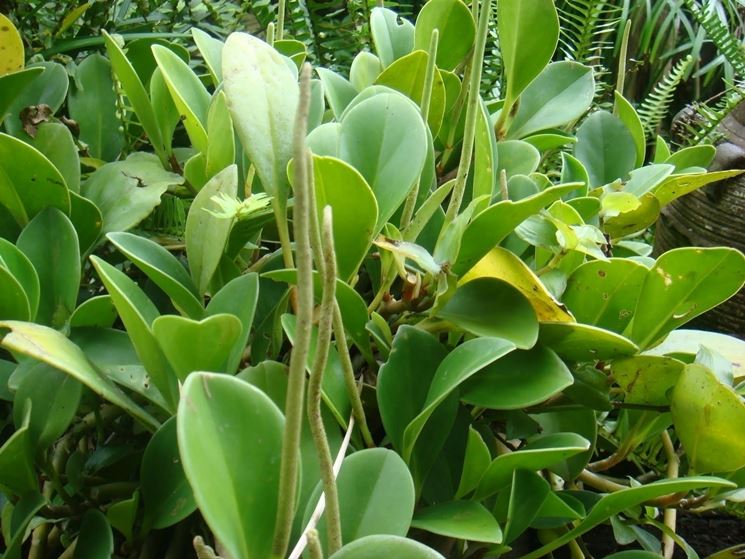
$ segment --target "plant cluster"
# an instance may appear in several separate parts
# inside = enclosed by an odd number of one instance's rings
[[[692,559],[699,556],[675,531],[677,511],[738,507],[745,489],[745,441],[737,428],[745,422],[745,341],[680,327],[733,295],[745,284],[745,256],[731,248],[680,248],[653,259],[646,235],[665,205],[701,187],[737,176],[741,170],[706,171],[716,149],[706,144],[676,149],[652,132],[655,115],[635,108],[623,94],[629,34],[621,43],[612,103],[599,104],[595,67],[573,60],[552,61],[562,33],[554,0],[429,0],[412,23],[386,7],[369,10],[370,48],[355,54],[347,76],[327,66],[310,67],[305,42],[286,36],[284,2],[264,39],[237,31],[223,40],[194,27],[190,48],[158,37],[130,40],[102,32],[106,56],[94,51],[78,63],[72,79],[57,61],[24,65],[23,42],[8,18],[0,21],[0,303],[0,521],[5,559],[147,557],[399,559],[545,557],[563,548],[575,558],[588,554],[582,536],[609,522],[618,542],[642,547],[617,558],[671,557],[676,546]],[[481,96],[491,28],[498,35],[500,97]]]

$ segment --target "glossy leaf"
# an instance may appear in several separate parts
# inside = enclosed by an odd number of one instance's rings
[[[680,248],[668,252],[661,256],[648,274],[642,289],[630,329],[631,338],[642,348],[646,348],[662,338],[667,333],[727,299],[737,292],[745,281],[745,257],[738,250],[727,248]]]
[[[556,463],[551,467],[553,471],[566,480],[575,479],[586,466],[592,457],[598,433],[598,426],[595,411],[587,407],[571,407],[545,411],[529,416],[539,424],[541,434],[552,434],[569,432],[577,434],[590,442],[591,446],[588,450]]]
[[[430,384],[422,410],[409,424],[404,433],[403,457],[408,460],[411,456],[415,444],[427,421],[433,414],[437,406],[462,384],[485,367],[506,355],[515,349],[515,344],[506,340],[495,338],[476,338],[465,342],[454,349],[440,362]]]
[[[233,126],[227,106],[227,102],[224,92],[217,92],[213,98],[207,116],[207,129],[209,136],[209,142],[206,154],[206,177],[211,178],[234,162],[236,157],[235,150],[235,136]]]
[[[574,319],[564,306],[555,299],[540,280],[526,264],[511,252],[501,247],[495,247],[464,275],[460,279],[459,283],[463,284],[481,277],[491,277],[505,281],[518,289],[529,301],[535,311],[539,321],[574,322]]]
[[[633,138],[636,150],[636,157],[635,166],[640,168],[644,164],[646,153],[646,141],[644,128],[640,118],[636,110],[630,102],[617,91],[614,92],[615,103],[614,110],[619,118],[624,124]]]
[[[505,108],[509,111],[517,98],[538,75],[550,61],[556,47],[559,35],[559,24],[557,12],[552,0],[534,0],[528,3],[521,0],[501,0],[498,4],[497,18],[501,52],[504,68],[506,85],[505,98]]]
[[[8,529],[7,533],[4,532],[7,547],[2,558],[6,559],[20,559],[23,543],[27,534],[27,529],[34,517],[46,503],[46,499],[36,490],[21,497],[14,506],[9,516]],[[5,514],[3,514],[3,520],[6,520]]]
[[[333,213],[334,244],[336,253],[338,274],[340,278],[347,279],[356,273],[371,245],[378,215],[375,196],[365,180],[357,170],[340,160],[334,158],[313,156],[314,168],[316,203],[320,222],[324,206],[330,205]]]
[[[418,511],[412,522],[412,527],[455,539],[492,543],[502,543],[502,532],[493,515],[482,505],[475,501],[451,501],[438,504]]]
[[[569,278],[562,300],[572,312],[579,322],[622,333],[633,317],[639,296],[648,271],[646,267],[631,260],[618,258],[612,258],[606,261],[596,260],[588,262],[578,267]]]
[[[514,351],[485,368],[465,383],[461,391],[461,399],[474,405],[492,409],[518,409],[543,402],[573,383],[573,378],[569,370],[557,355],[549,349],[538,346],[528,351]]]
[[[652,191],[654,195],[659,201],[661,206],[665,206],[674,200],[682,196],[709,184],[729,179],[741,175],[743,171],[739,170],[724,170],[697,174],[673,175],[663,182]]]
[[[160,245],[146,238],[124,232],[120,232],[107,235],[112,244],[140,269],[170,297],[176,307],[191,318],[198,319],[202,317],[204,311],[195,286],[186,270],[173,255]]]
[[[370,535],[382,535],[403,536],[408,532],[414,510],[414,485],[407,466],[399,456],[391,450],[382,448],[374,448],[356,452],[344,459],[337,479],[343,544],[347,544]],[[318,523],[319,538],[325,543],[325,517]],[[320,484],[309,502],[309,509],[305,511],[307,517],[317,501],[314,497],[320,493]]]
[[[73,559],[103,559],[112,557],[114,550],[114,540],[110,525],[105,515],[97,509],[90,509],[83,515],[80,528],[73,555]]]
[[[127,331],[138,356],[151,376],[153,383],[157,388],[173,413],[178,399],[178,389],[176,379],[151,329],[152,322],[160,315],[154,304],[134,282],[122,272],[104,261],[94,256],[91,261],[108,292]]]
[[[164,170],[158,158],[151,154],[140,152],[129,155],[126,160],[107,164],[95,171],[81,186],[81,193],[98,207],[103,217],[103,233],[125,231],[140,223],[160,203],[161,197],[169,188],[183,183],[183,177]]]
[[[213,177],[198,193],[190,207],[186,223],[186,250],[190,268],[191,276],[200,294],[204,294],[208,289],[212,278],[216,271],[228,240],[233,220],[214,216],[209,210],[214,211],[218,209],[213,197],[220,195],[226,195],[233,199],[237,196],[238,183],[237,166],[232,165]]]
[[[624,392],[624,401],[631,404],[666,406],[670,401],[669,391],[676,385],[685,366],[683,362],[673,358],[657,356],[642,355],[615,361],[611,364],[611,372],[614,380]]]
[[[10,330],[2,339],[1,344],[7,349],[42,361],[74,377],[100,396],[121,408],[151,429],[157,429],[159,422],[133,401],[93,366],[81,349],[60,333],[45,326],[11,321],[2,321],[0,327]]]
[[[534,471],[523,469],[518,469],[513,472],[513,477],[508,504],[507,521],[505,526],[504,541],[508,544],[513,541],[527,529],[536,517],[540,514],[542,506],[550,496],[551,490],[546,480]]]
[[[80,140],[86,143],[91,157],[111,161],[116,159],[124,145],[125,140],[120,119],[117,115],[117,96],[114,86],[111,63],[100,54],[94,53],[83,60],[77,67],[74,84],[68,98],[70,117],[76,121],[80,127]]]
[[[33,447],[29,432],[29,425],[31,409],[31,405],[23,403],[23,417],[20,427],[6,439],[0,448],[0,487],[5,492],[20,496],[26,494],[38,493],[39,488],[34,465],[33,452]]]
[[[536,437],[530,441],[520,450],[503,454],[495,458],[484,474],[476,492],[476,498],[482,499],[488,497],[509,484],[512,480],[514,472],[519,469],[537,471],[546,468],[550,469],[553,464],[572,456],[585,451],[590,447],[590,443],[582,437],[574,433],[556,433]]]
[[[34,450],[43,451],[66,431],[76,414],[82,391],[82,385],[74,378],[44,363],[36,363],[22,379],[15,395],[13,411],[14,423],[20,428],[24,420],[24,407],[27,400],[32,403],[28,425],[28,436],[30,445]]]
[[[20,94],[24,91],[26,87],[38,77],[45,69],[39,66],[35,66],[7,74],[0,75],[0,125],[9,112],[9,108]]]
[[[236,131],[257,173],[266,192],[284,201],[287,196],[286,166],[292,155],[292,135],[299,91],[296,79],[281,55],[266,43],[255,37],[244,33],[233,33],[228,38],[222,52],[223,86]]]
[[[30,304],[27,295],[18,279],[6,268],[0,266],[0,316],[3,319],[18,320],[23,320],[27,321],[32,319]]]
[[[321,81],[325,97],[335,117],[339,119],[346,108],[358,92],[350,82],[338,74],[326,68],[318,67],[316,71]],[[321,153],[317,151],[313,153]]]
[[[170,145],[165,145],[160,130],[153,106],[142,82],[124,53],[113,37],[106,32],[102,31],[108,56],[117,79],[121,82],[124,91],[136,115],[152,144],[162,163],[167,162],[167,156],[170,152]]]
[[[76,305],[81,276],[80,257],[77,234],[68,217],[56,208],[48,208],[36,216],[24,229],[18,239],[17,246],[26,255],[38,274],[40,289],[39,303],[36,318],[37,322],[59,328],[65,324]]]
[[[428,50],[433,29],[439,29],[439,38],[436,62],[438,67],[447,70],[453,70],[463,61],[473,48],[476,31],[474,19],[467,5],[460,0],[431,0],[424,5],[417,17],[415,28],[414,48]]]
[[[185,473],[194,493],[194,497],[205,520],[231,556],[249,559],[258,559],[270,556],[276,512],[282,437],[284,428],[284,418],[277,406],[258,389],[237,378],[207,373],[196,373],[189,376],[184,386],[177,416],[178,446]]]
[[[31,64],[26,68],[42,68],[43,72],[34,79],[20,91],[7,109],[4,125],[8,133],[18,138],[29,139],[19,115],[25,108],[40,105],[47,105],[52,114],[56,113],[64,103],[67,95],[69,84],[69,77],[64,66],[56,62],[45,61]]]
[[[614,332],[585,324],[555,323],[542,323],[539,336],[541,343],[551,348],[564,359],[576,361],[608,360],[633,355],[639,351],[638,347],[630,340]]]
[[[144,524],[158,530],[173,525],[190,515],[196,508],[192,490],[185,476],[179,453],[177,438],[177,424],[176,417],[172,417],[162,425],[149,441],[143,454],[140,470],[140,478],[142,497],[144,504]]]
[[[538,335],[538,321],[534,310],[530,303],[517,288],[502,280],[491,278],[479,278],[458,287],[454,295],[435,313],[438,317],[444,319],[462,329],[477,335],[499,337],[512,342],[519,348],[529,348],[534,345]]]
[[[602,186],[618,179],[625,179],[629,172],[635,168],[636,157],[636,146],[630,132],[618,118],[608,112],[600,110],[590,115],[579,127],[576,134],[578,140],[574,147],[574,155],[584,166],[588,173],[590,181],[590,187]]]
[[[452,269],[455,274],[461,275],[470,269],[493,248],[500,243],[524,220],[560,198],[565,194],[580,187],[577,183],[551,187],[535,195],[516,202],[509,200],[496,203],[477,215],[467,227],[464,233],[457,261],[453,264]]]
[[[745,467],[745,443],[736,430],[731,429],[733,425],[742,425],[745,420],[745,402],[731,387],[722,383],[710,369],[698,364],[692,364],[684,367],[679,379],[672,393],[671,410],[676,432],[682,443],[689,461],[696,472],[729,472]]]
[[[152,51],[178,110],[193,146],[201,152],[206,152],[208,148],[207,133],[205,129],[210,98],[209,94],[198,77],[181,58],[170,49],[161,45],[153,45]]]
[[[379,231],[404,201],[422,171],[426,155],[427,136],[425,128],[418,111],[411,102],[399,94],[383,93],[374,96],[359,103],[347,113],[342,121],[339,136],[339,157],[357,169],[369,184],[377,200],[379,212],[375,232]]]
[[[558,128],[579,119],[590,107],[595,91],[595,86],[592,69],[576,62],[562,61],[549,64],[524,91],[520,98],[519,107],[511,123],[506,137],[510,139],[521,139],[534,133],[551,128]]]
[[[66,214],[70,213],[70,197],[63,177],[50,161],[36,149],[28,144],[11,136],[0,133],[0,204],[5,206],[19,225],[24,226],[34,217],[47,207],[57,208]]]
[[[57,169],[64,178],[65,183],[72,192],[79,193],[80,185],[80,160],[76,143],[69,128],[63,124],[54,122],[46,122],[39,126],[33,141],[34,147],[42,153]]]
[[[183,383],[192,371],[227,372],[228,360],[231,353],[225,350],[233,347],[241,335],[243,327],[239,319],[233,314],[216,314],[199,321],[173,315],[160,316],[152,322],[152,331],[178,379]]]
[[[444,559],[442,555],[428,547],[414,540],[393,536],[376,535],[365,537],[346,545],[340,550],[332,555],[329,559],[378,559],[382,557],[395,557],[399,559]]]

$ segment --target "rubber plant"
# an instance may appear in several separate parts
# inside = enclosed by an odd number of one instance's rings
[[[153,44],[144,67],[141,49],[104,34],[107,57],[94,53],[86,69],[117,92],[109,105],[85,105],[76,139],[64,123],[90,87],[68,90],[52,63],[8,73],[0,79],[26,81],[19,107],[39,106],[39,92],[58,91],[40,124],[9,110],[0,142],[0,395],[4,424],[0,458],[3,558],[199,557],[237,559],[328,557],[335,559],[544,556],[566,545],[574,557],[583,556],[583,535],[608,522],[619,540],[646,548],[630,556],[672,555],[675,544],[698,556],[675,532],[677,510],[724,507],[743,498],[745,447],[736,427],[745,420],[741,340],[679,327],[733,295],[745,283],[745,256],[728,248],[681,248],[652,260],[647,231],[672,199],[741,171],[705,172],[715,150],[706,144],[673,152],[663,138],[649,138],[633,105],[617,92],[612,110],[593,110],[594,70],[573,61],[551,62],[561,30],[553,0],[429,0],[413,25],[382,6],[370,11],[372,51],[358,54],[348,76],[306,63],[302,44],[283,38],[281,17],[266,39],[235,32],[224,42],[194,29],[197,58],[175,45]],[[504,99],[483,99],[478,92],[490,19],[496,18],[503,66]],[[183,230],[164,236],[152,218],[168,203],[184,210]],[[94,133],[112,109],[122,119],[116,151]]]

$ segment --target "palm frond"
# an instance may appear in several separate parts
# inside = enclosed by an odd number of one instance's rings
[[[677,62],[673,67],[655,86],[642,103],[638,111],[642,123],[647,135],[653,137],[660,124],[668,115],[673,98],[676,89],[683,79],[693,59],[690,55],[685,58]]]

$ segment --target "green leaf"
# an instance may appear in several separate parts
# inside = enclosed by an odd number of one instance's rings
[[[76,143],[69,128],[63,124],[54,122],[46,122],[38,127],[36,135],[33,140],[33,146],[43,154],[57,169],[64,178],[65,183],[72,192],[79,193],[80,185],[80,160]]]
[[[557,462],[552,466],[552,470],[566,480],[575,479],[582,471],[591,459],[596,442],[598,429],[598,424],[594,410],[587,407],[571,407],[562,409],[560,408],[529,416],[539,424],[542,434],[551,434],[569,432],[582,436],[591,443],[591,447],[587,451],[573,456],[563,461]]]
[[[246,559],[263,559],[270,556],[277,506],[277,495],[279,487],[279,465],[284,425],[283,415],[274,403],[258,389],[237,378],[207,373],[196,373],[189,376],[184,386],[177,417],[178,446],[183,466],[201,513],[216,536],[231,556]]]
[[[414,446],[426,423],[437,407],[454,391],[462,384],[485,367],[506,355],[515,349],[515,344],[504,339],[486,337],[473,339],[463,343],[450,352],[440,363],[433,377],[421,412],[407,426],[404,433],[403,455],[406,460],[410,459]]]
[[[152,51],[177,108],[182,116],[183,122],[192,144],[200,152],[206,153],[208,149],[208,138],[205,128],[210,100],[210,96],[199,78],[180,57],[167,47],[157,44],[152,46]]]
[[[82,391],[82,385],[74,378],[59,371],[44,363],[35,363],[21,381],[14,398],[13,416],[16,427],[21,427],[24,421],[24,405],[28,399],[32,404],[28,426],[29,443],[34,450],[43,451],[66,431],[76,414]]]
[[[452,501],[437,504],[419,511],[412,522],[412,527],[451,538],[476,542],[501,543],[502,539],[502,532],[493,515],[480,503],[473,501]]]
[[[398,59],[384,70],[375,80],[375,84],[388,87],[402,93],[419,106],[421,106],[427,68],[429,60],[429,54],[423,50],[417,50]],[[446,93],[444,84],[440,73],[436,71],[433,79],[428,118],[428,124],[433,135],[436,136],[440,128],[445,111]],[[426,7],[432,4],[427,2]]]
[[[8,133],[18,138],[28,139],[29,135],[24,131],[23,124],[20,119],[20,114],[25,108],[40,105],[47,105],[51,109],[51,113],[55,114],[63,104],[67,95],[69,84],[69,76],[64,66],[56,62],[46,62],[31,63],[26,69],[37,68],[42,68],[43,72],[35,77],[16,97],[7,109],[4,125]]]
[[[8,534],[6,537],[6,542],[7,546],[3,556],[4,559],[20,559],[22,546],[27,534],[27,528],[39,510],[46,504],[46,499],[37,491],[25,495],[20,498],[13,508],[10,518]]]
[[[19,225],[24,226],[34,217],[47,207],[55,207],[68,215],[70,211],[70,198],[67,186],[62,175],[44,155],[32,146],[11,136],[0,133],[0,205],[4,205]]]
[[[614,91],[615,103],[615,112],[618,117],[624,124],[632,136],[636,150],[636,154],[635,167],[642,167],[646,154],[646,142],[644,128],[639,116],[632,104],[621,95],[618,91]]]
[[[183,383],[189,374],[195,371],[227,372],[229,353],[225,348],[232,348],[241,335],[243,327],[240,320],[233,314],[217,314],[199,321],[173,315],[160,316],[152,322],[152,331],[178,379]]]
[[[161,196],[171,187],[183,184],[183,177],[165,170],[156,156],[143,152],[134,152],[125,160],[106,164],[94,172],[81,186],[81,193],[98,207],[103,217],[103,233],[129,230],[136,225],[151,213],[161,200]]]
[[[111,558],[114,552],[114,540],[110,525],[105,515],[97,509],[89,509],[83,516],[73,555],[73,559],[100,559]]]
[[[661,206],[665,206],[674,200],[682,196],[709,184],[739,176],[744,171],[738,170],[728,170],[688,175],[673,175],[653,189],[652,193],[659,201]]]
[[[523,469],[518,469],[513,472],[512,484],[510,492],[507,517],[507,521],[505,526],[504,541],[508,545],[525,531],[539,514],[543,505],[551,493],[551,489],[545,479],[534,471]]]
[[[9,113],[9,109],[12,105],[17,97],[44,71],[44,68],[39,66],[33,66],[28,68],[0,76],[0,125]]]
[[[505,171],[508,178],[518,175],[529,175],[537,170],[541,160],[541,156],[537,149],[530,144],[520,140],[499,141],[497,145],[498,157],[498,172]]]
[[[109,241],[152,280],[159,287],[169,296],[177,309],[191,318],[198,319],[202,318],[204,310],[196,288],[184,266],[173,255],[160,245],[148,239],[127,232],[120,232],[107,234]]]
[[[180,121],[180,117],[179,112],[173,100],[162,72],[159,67],[155,67],[150,79],[149,90],[152,107],[158,107],[158,111],[155,114],[159,131],[165,146],[170,150],[170,145],[173,139],[174,132]]]
[[[418,14],[415,27],[414,48],[428,50],[433,29],[439,29],[439,38],[436,62],[438,67],[447,70],[453,70],[461,63],[472,50],[476,32],[474,19],[468,7],[460,0],[431,0],[426,3]]]
[[[6,440],[0,448],[0,487],[5,491],[19,496],[38,492],[39,488],[33,457],[33,447],[29,431],[29,424],[31,411],[31,405],[23,403],[23,418],[21,426]]]
[[[630,327],[630,338],[646,349],[672,330],[731,297],[740,289],[745,281],[745,257],[738,250],[727,248],[679,248],[662,255],[648,274],[640,294],[633,321]]]
[[[603,231],[613,239],[619,239],[647,229],[657,221],[660,215],[661,206],[657,198],[650,193],[646,193],[639,200],[640,204],[636,209],[605,220],[603,224]]]
[[[241,333],[230,352],[225,371],[232,374],[237,370],[248,342],[259,297],[259,286],[258,275],[254,273],[240,275],[227,283],[212,297],[207,308],[207,315],[212,316],[223,313],[228,313],[238,317],[241,323]]]
[[[694,145],[682,149],[669,156],[664,162],[674,166],[676,172],[681,173],[692,167],[696,167],[707,168],[712,162],[716,154],[716,148],[712,145]]]
[[[154,384],[167,403],[169,411],[174,412],[178,400],[178,390],[177,381],[151,329],[153,321],[160,315],[156,307],[143,291],[126,275],[98,257],[92,256],[91,261],[108,292],[128,333],[137,354],[151,377]]]
[[[646,551],[636,550],[628,550],[609,555],[604,559],[659,559],[660,555],[659,554]]]
[[[233,126],[227,106],[227,102],[224,92],[220,91],[213,98],[207,117],[207,129],[209,136],[209,143],[206,155],[206,178],[211,178],[235,161],[235,136]]]
[[[354,99],[358,92],[352,84],[344,78],[331,70],[320,67],[315,69],[320,78],[325,97],[335,117],[340,119],[344,111],[351,101]]]
[[[541,324],[539,338],[542,343],[553,350],[565,360],[576,361],[611,360],[636,354],[640,349],[632,341],[614,332],[586,324],[574,323],[551,323],[547,322]]]
[[[498,164],[499,158],[498,146],[489,114],[486,104],[481,99],[476,119],[473,180],[473,199],[486,195],[489,197],[479,206],[478,212],[489,206],[492,199],[496,194],[499,188]]]
[[[1,319],[22,320],[27,321],[33,318],[28,297],[21,284],[17,278],[6,268],[0,266],[0,315]]]
[[[374,231],[376,235],[404,201],[423,169],[426,156],[427,137],[425,127],[418,110],[412,102],[398,93],[381,93],[361,102],[348,111],[342,121],[339,136],[339,157],[357,169],[371,187],[378,203],[379,214]]]
[[[85,58],[77,67],[74,84],[68,98],[68,106],[70,117],[76,121],[80,128],[80,140],[86,143],[91,157],[111,162],[117,158],[124,145],[125,140],[120,119],[117,115],[118,100],[112,77],[112,67],[110,62],[100,54],[94,53]]]
[[[535,344],[538,334],[538,320],[534,309],[520,291],[505,281],[488,277],[473,280],[459,287],[445,305],[435,313],[437,317],[444,319],[462,329],[477,335],[499,337],[514,343],[519,348],[530,348]]]
[[[676,329],[667,336],[662,343],[646,351],[645,354],[658,356],[669,355],[683,359],[687,356],[690,363],[701,347],[706,347],[715,351],[726,358],[732,365],[735,380],[745,378],[745,342],[735,337],[723,334],[698,330]]]
[[[574,155],[585,167],[589,176],[591,188],[605,185],[619,179],[625,179],[629,172],[635,168],[636,158],[636,146],[630,132],[619,118],[606,111],[600,110],[589,116],[577,129],[577,142],[574,147]]]
[[[415,498],[413,481],[405,463],[394,451],[382,448],[374,448],[355,452],[344,459],[337,480],[343,544],[347,544],[369,535],[383,535],[403,536],[408,532],[413,515]],[[310,500],[305,516],[307,520],[318,499],[321,487],[320,483]],[[318,524],[319,539],[326,544],[325,515]]]
[[[555,433],[537,436],[520,450],[503,454],[495,458],[484,474],[476,491],[475,498],[484,499],[510,484],[515,471],[520,469],[534,471],[550,468],[556,463],[590,449],[590,442],[575,433]]]
[[[95,393],[119,407],[143,423],[147,428],[155,430],[160,426],[159,422],[134,402],[97,369],[88,359],[83,351],[60,333],[50,328],[34,324],[11,321],[1,321],[0,328],[11,330],[2,338],[1,345],[7,349],[44,362],[72,376],[84,384]]]
[[[81,273],[79,248],[77,234],[68,217],[56,208],[48,208],[36,216],[24,229],[18,239],[17,246],[26,255],[38,274],[40,289],[39,303],[36,318],[37,322],[59,328],[65,324],[75,308],[80,284]]]
[[[528,2],[521,0],[499,0],[497,17],[500,47],[504,68],[504,77],[506,85],[504,110],[510,111],[517,98],[540,73],[550,61],[558,42],[559,34],[559,20],[553,0],[532,0]]]
[[[177,417],[172,417],[162,425],[149,441],[143,454],[140,470],[140,480],[144,510],[144,524],[150,528],[160,529],[172,526],[188,516],[197,508],[190,485],[185,476],[179,453],[177,437]]]
[[[551,397],[572,384],[573,378],[568,368],[554,352],[538,345],[529,351],[514,351],[485,368],[466,382],[461,390],[461,399],[471,404],[492,409],[518,409],[539,403]]]
[[[223,86],[236,131],[267,193],[278,198],[282,204],[286,200],[288,187],[286,175],[287,164],[292,155],[292,138],[299,90],[296,78],[281,55],[266,43],[257,38],[244,33],[232,33],[227,40],[222,52]]]
[[[742,425],[745,420],[745,404],[740,396],[729,386],[723,384],[711,370],[699,364],[685,365],[672,393],[671,410],[676,433],[680,439],[692,468],[697,472],[730,472],[745,467],[745,441],[732,426]]]
[[[111,298],[109,295],[102,295],[91,297],[79,305],[70,317],[70,324],[71,328],[82,327],[93,327],[110,328],[114,323],[118,315]]]
[[[635,404],[665,406],[669,404],[670,400],[668,392],[676,385],[685,365],[679,360],[667,357],[645,355],[641,355],[626,359],[615,360],[611,366],[612,377],[625,393],[624,402]]]
[[[668,177],[673,172],[674,168],[672,165],[664,164],[652,164],[641,168],[636,169],[630,172],[630,179],[623,187],[624,192],[640,197],[651,191]]]
[[[378,559],[382,557],[394,557],[398,559],[444,559],[444,557],[430,548],[414,540],[394,536],[376,535],[359,539],[345,546],[340,550],[332,555],[329,559]]]
[[[210,72],[214,85],[217,86],[222,82],[222,51],[224,47],[224,43],[220,40],[214,38],[205,32],[193,26],[191,30],[193,39],[203,58],[206,65]]]
[[[379,58],[375,55],[366,51],[362,51],[357,54],[352,62],[350,69],[350,82],[357,91],[361,91],[374,83],[376,79],[382,71],[382,65]]]
[[[432,334],[406,325],[399,328],[394,338],[389,359],[380,369],[377,381],[377,399],[382,422],[394,448],[402,452],[404,447],[404,435],[407,427],[423,409],[431,380],[446,354],[445,349]]]
[[[186,224],[186,250],[190,268],[191,276],[200,294],[204,294],[208,289],[212,278],[216,271],[228,240],[233,221],[228,218],[217,217],[207,210],[218,208],[213,198],[218,195],[225,195],[231,198],[236,198],[238,186],[237,165],[232,165],[213,177],[199,192],[189,208]]]
[[[542,547],[523,556],[522,559],[538,559],[585,533],[614,515],[645,502],[666,495],[704,488],[733,487],[732,483],[720,478],[710,477],[689,477],[678,479],[657,481],[641,486],[626,489],[606,495],[599,500],[591,510],[585,519],[568,532],[550,542]]]
[[[460,275],[469,270],[495,246],[502,242],[515,228],[527,218],[535,214],[567,193],[581,186],[575,183],[551,187],[537,194],[516,202],[509,200],[496,203],[477,215],[467,227],[464,233],[457,261],[452,266],[453,273]]]
[[[361,174],[351,166],[336,158],[313,156],[314,167],[316,203],[320,222],[322,218],[323,208],[328,205],[333,209],[333,222],[334,242],[339,278],[348,279],[355,275],[371,245],[378,216],[377,205],[374,194]]]
[[[167,163],[170,152],[170,145],[165,145],[160,130],[153,106],[142,82],[124,53],[112,36],[105,31],[102,31],[107,52],[116,77],[119,81],[131,105],[161,162]]]
[[[562,300],[579,322],[622,333],[631,320],[645,279],[648,272],[647,268],[631,260],[619,258],[612,258],[605,261],[597,260],[588,262],[576,268],[569,278]]]
[[[70,194],[71,206],[70,219],[76,229],[81,255],[87,255],[95,246],[99,239],[103,223],[103,219],[101,213],[95,204],[89,200],[71,191]]]
[[[412,51],[414,47],[415,35],[415,26],[404,18],[399,18],[398,14],[388,8],[376,7],[371,10],[370,25],[370,31],[376,52],[385,68],[396,60]]]
[[[549,64],[521,94],[519,107],[511,124],[506,137],[510,139],[520,139],[540,131],[564,126],[577,120],[590,108],[595,92],[595,85],[591,68],[572,61],[562,61]]]
[[[460,481],[455,497],[460,498],[472,492],[477,486],[483,474],[489,466],[491,462],[491,455],[488,447],[479,432],[470,425]]]
[[[132,498],[115,502],[110,505],[106,512],[106,516],[111,526],[123,534],[128,541],[132,541],[132,535],[135,521],[138,519],[140,494],[137,490]]]

